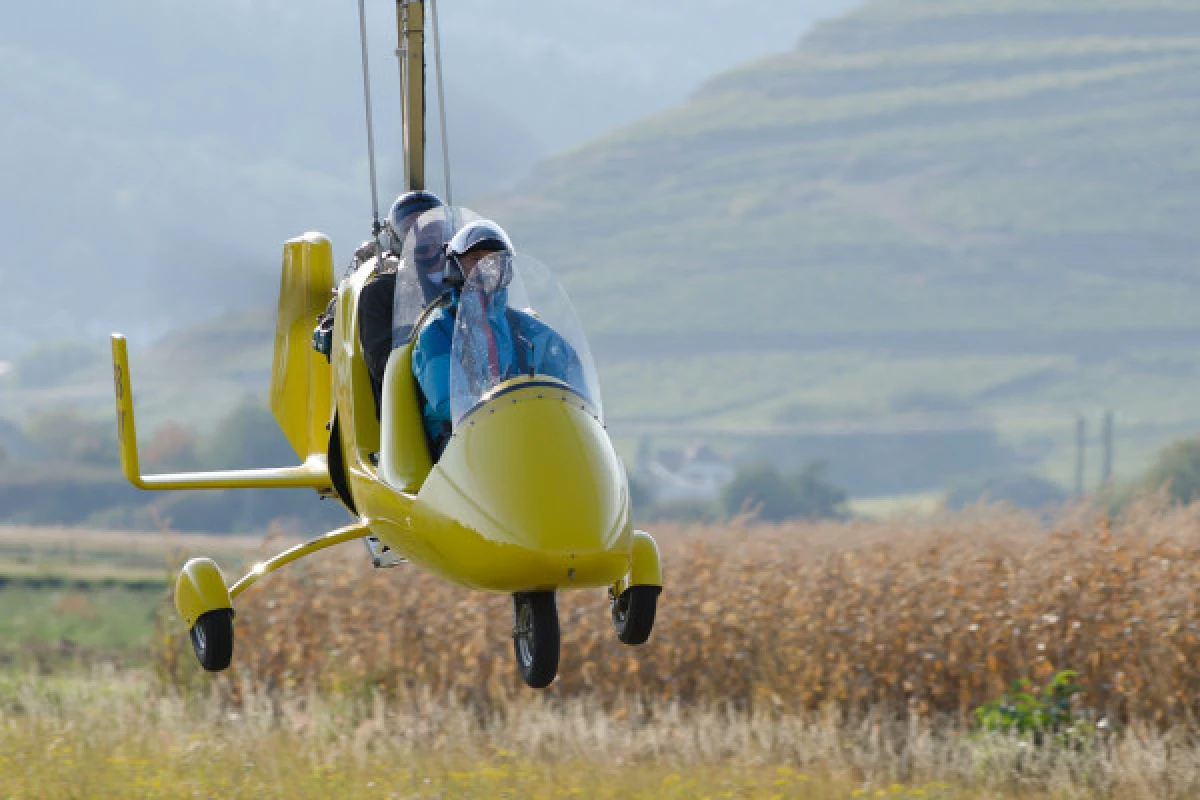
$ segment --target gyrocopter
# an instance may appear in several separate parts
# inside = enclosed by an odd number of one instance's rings
[[[364,1],[358,0],[374,224],[373,239],[357,251],[351,269],[336,286],[331,242],[322,234],[308,233],[284,244],[269,407],[302,463],[282,468],[144,476],[140,471],[126,340],[120,333],[112,336],[119,443],[123,473],[134,486],[149,490],[309,488],[340,501],[352,515],[350,524],[258,564],[231,585],[211,558],[187,561],[176,581],[175,600],[202,668],[215,672],[229,667],[233,654],[235,600],[267,573],[329,547],[360,539],[376,568],[409,563],[468,589],[513,595],[513,644],[519,672],[529,687],[545,688],[557,675],[560,646],[557,591],[608,588],[616,636],[627,645],[642,644],[651,634],[663,578],[656,540],[632,527],[628,479],[604,426],[598,385],[586,338],[565,293],[546,268],[519,252],[495,226],[450,201],[418,207],[403,224],[379,221]],[[430,6],[447,191],[450,195],[436,0],[397,0],[406,196],[425,197],[426,3]],[[432,433],[427,411],[433,402],[414,370],[426,330],[441,322],[450,343],[439,368],[448,375],[448,419]],[[368,352],[379,334],[366,335],[368,295],[389,292],[384,354]]]

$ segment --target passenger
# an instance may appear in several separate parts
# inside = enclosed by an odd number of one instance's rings
[[[492,221],[478,220],[463,227],[446,246],[446,282],[452,289],[444,304],[429,314],[417,333],[412,356],[412,369],[422,397],[423,421],[434,461],[440,458],[452,431],[451,390],[452,347],[462,291],[479,292],[479,304],[471,303],[486,312],[486,321],[459,333],[477,341],[467,341],[462,354],[463,364],[456,366],[482,376],[490,387],[517,375],[547,375],[577,386],[583,384],[582,365],[573,348],[557,332],[530,314],[507,306],[507,288],[512,279],[514,247],[505,231]],[[477,268],[490,271],[479,280],[469,280]]]
[[[386,254],[377,260],[377,273],[361,289],[358,304],[359,335],[374,394],[377,418],[380,413],[384,372],[392,349],[394,300],[397,269],[414,269],[417,265],[401,264],[403,244],[418,217],[428,210],[442,207],[443,203],[437,196],[425,191],[414,191],[401,195],[392,206],[380,242]],[[443,290],[440,285],[441,275],[434,275],[418,270],[426,302],[432,302]]]

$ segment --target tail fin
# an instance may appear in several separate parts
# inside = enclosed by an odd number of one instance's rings
[[[332,296],[334,273],[331,243],[324,235],[309,233],[285,243],[280,286],[270,396],[270,407],[281,428],[300,459],[327,454],[329,435],[326,425],[332,417],[332,387],[330,362],[312,348],[312,334],[318,315],[323,312]]]

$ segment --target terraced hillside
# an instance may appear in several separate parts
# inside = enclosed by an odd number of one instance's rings
[[[648,429],[666,418],[695,428],[764,429],[871,418],[882,424],[917,410],[928,424],[948,424],[964,412],[995,420],[1013,443],[1062,441],[1075,411],[1115,407],[1130,466],[1155,443],[1200,424],[1200,362],[1193,348],[1200,334],[1197,208],[1200,184],[1200,3],[1174,0],[880,0],[815,28],[794,50],[715,77],[686,104],[543,164],[518,191],[495,204],[530,248],[571,269],[570,283],[618,388],[613,412]],[[1059,446],[1050,470],[1065,479],[1069,454]]]

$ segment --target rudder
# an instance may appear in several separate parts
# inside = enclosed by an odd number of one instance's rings
[[[328,445],[327,425],[332,413],[331,370],[328,360],[312,348],[312,334],[318,315],[324,311],[332,295],[334,280],[332,245],[328,238],[318,233],[308,233],[285,243],[280,287],[270,394],[270,407],[279,425],[298,456],[303,460],[314,454],[325,455]]]

